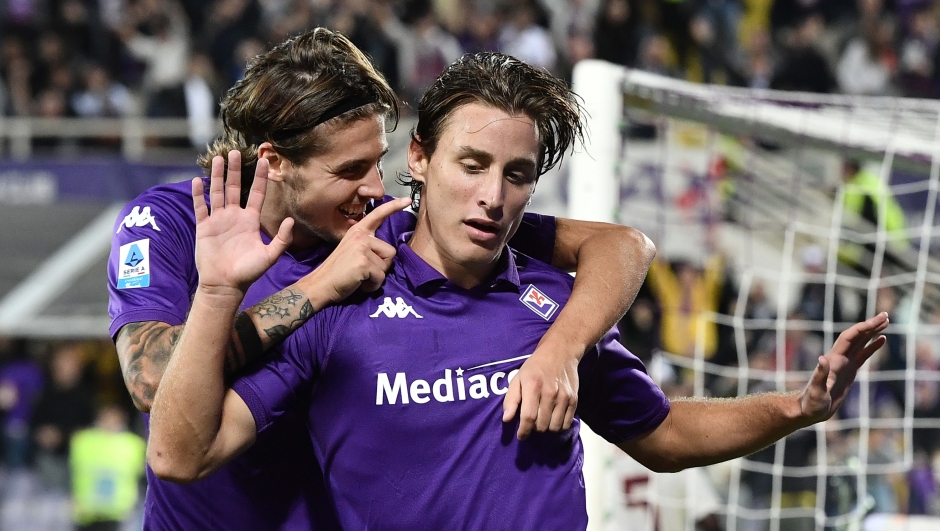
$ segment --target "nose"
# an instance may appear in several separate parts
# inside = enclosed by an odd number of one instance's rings
[[[504,202],[504,181],[500,175],[491,174],[479,180],[478,205],[488,210],[502,209]]]
[[[357,193],[362,197],[373,199],[382,198],[385,194],[385,190],[383,182],[383,173],[377,164],[371,168],[366,176],[364,176]]]

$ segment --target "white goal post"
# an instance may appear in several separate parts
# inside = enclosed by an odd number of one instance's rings
[[[744,336],[753,329],[775,332],[776,366],[785,367],[786,335],[794,329],[818,333],[827,347],[858,313],[874,315],[882,287],[895,290],[898,298],[889,331],[902,339],[901,369],[861,371],[851,416],[811,428],[817,442],[808,466],[784,466],[785,444],[778,444],[768,463],[740,460],[710,472],[718,481],[723,507],[718,513],[729,531],[797,529],[801,518],[816,530],[887,530],[940,528],[940,519],[869,513],[873,506],[871,481],[896,480],[920,465],[912,441],[915,430],[940,429],[940,417],[914,413],[924,386],[940,387],[938,372],[921,367],[924,360],[940,363],[940,224],[936,218],[937,192],[940,187],[940,101],[808,94],[694,84],[589,59],[575,65],[573,85],[587,112],[589,138],[584,149],[576,150],[568,163],[567,214],[571,218],[628,224],[652,237],[661,257],[700,263],[716,249],[725,252],[740,295],[732,309],[708,313],[706,321],[734,328],[737,365],[716,365],[707,360],[700,340],[692,357],[662,353],[672,365],[693,375],[694,395],[707,396],[706,378],[720,377],[736,383],[738,395],[747,393],[750,383],[763,380],[770,389],[786,390],[788,382],[809,373],[750,367]],[[859,161],[905,209],[907,245],[898,245],[885,228],[883,200],[877,225],[845,225],[844,194],[855,190],[840,180],[843,160]],[[591,433],[584,433],[585,473],[591,530],[638,528],[612,525],[609,490],[611,446]],[[826,319],[821,323],[788,316],[807,280],[826,284]],[[777,316],[763,321],[745,317],[748,290],[761,283],[774,301]],[[773,478],[767,506],[750,503],[740,477],[751,471]],[[793,505],[781,485],[796,477],[815,478],[814,501]],[[851,505],[835,511],[829,507],[833,478],[842,478],[853,499]],[[897,411],[874,406],[890,381],[904,388]],[[898,439],[898,452],[887,459],[868,448],[883,431]],[[808,247],[822,249],[821,273],[804,272],[800,251]],[[834,431],[847,434],[848,457],[837,463],[827,437]],[[839,254],[847,244],[865,248],[864,267],[850,268]],[[849,317],[834,322],[832,305],[838,297]],[[636,123],[655,131],[654,138],[631,134]],[[934,351],[922,360],[918,350],[929,344]],[[695,529],[690,516],[685,529]]]

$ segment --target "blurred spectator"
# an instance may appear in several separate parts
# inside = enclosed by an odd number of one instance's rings
[[[66,91],[72,90],[71,60],[65,48],[65,44],[59,35],[51,32],[44,32],[37,45],[39,50],[35,61],[30,83],[32,93],[36,95],[51,88]]]
[[[654,351],[660,348],[660,317],[654,300],[646,283],[631,307],[617,325],[621,336],[620,341],[628,350],[648,365],[653,356]]]
[[[842,162],[842,171],[841,175],[845,188],[843,200],[843,227],[860,234],[872,234],[880,227],[879,219],[884,211],[884,229],[887,233],[888,241],[885,257],[890,260],[890,252],[901,250],[907,247],[907,239],[904,234],[905,220],[903,211],[886,185],[872,168],[864,166],[860,160],[847,159]],[[871,267],[871,258],[865,256],[866,252],[873,253],[877,250],[875,243],[860,244],[849,241],[843,241],[839,250],[839,259],[867,275]]]
[[[925,378],[921,377],[914,380],[914,408],[913,415],[915,419],[940,419],[940,382],[930,377]],[[940,371],[940,364],[936,357],[931,344],[926,342],[917,342],[915,350],[915,369],[921,374],[931,375],[936,374]],[[940,429],[918,427],[913,430],[913,445],[915,450],[921,450],[930,455],[940,450]]]
[[[210,66],[214,65],[219,71],[230,72],[235,69],[235,64],[239,59],[234,52],[238,50],[239,44],[248,39],[256,38],[258,31],[258,22],[261,17],[261,10],[256,0],[217,0],[207,6],[208,14],[202,33],[198,35],[199,48],[207,51],[210,61],[205,62]]]
[[[33,115],[40,118],[49,119],[59,119],[74,115],[68,101],[68,97],[65,91],[56,87],[49,87],[38,94],[34,103],[35,109]],[[77,139],[72,137],[65,137],[54,134],[44,135],[33,135],[32,140],[33,149],[44,154],[65,155],[74,155],[77,147]]]
[[[637,15],[628,0],[604,0],[599,9],[594,32],[594,49],[597,58],[617,64],[629,67],[635,67],[638,58],[640,45],[643,38],[637,19]]]
[[[776,318],[776,308],[767,293],[764,283],[757,279],[752,285],[748,293],[744,315],[745,319],[758,321],[770,321]],[[769,322],[762,324],[754,324],[745,331],[745,342],[748,352],[756,348],[773,329],[774,325]],[[771,336],[770,342],[774,341]]]
[[[829,93],[835,91],[837,84],[828,62],[816,47],[823,29],[823,19],[817,13],[804,18],[796,27],[788,42],[782,61],[771,82],[771,88],[784,90]]]
[[[817,278],[806,281],[801,288],[797,303],[796,312],[802,315],[804,319],[821,324],[819,329],[814,331],[818,336],[823,337],[822,324],[827,321],[827,309],[830,322],[839,323],[843,321],[842,309],[838,285],[833,285],[831,298],[827,299],[827,283],[820,277],[826,273],[825,263],[826,257],[822,248],[813,244],[804,247],[799,254],[806,275],[812,275]],[[838,329],[834,328],[834,333],[838,333]]]
[[[326,22],[327,27],[344,34],[361,50],[369,56],[375,66],[386,75],[386,78],[393,88],[400,85],[398,66],[398,53],[394,43],[381,31],[382,22],[388,10],[379,6],[390,2],[390,0],[348,0],[337,4],[336,8]]]
[[[83,71],[83,86],[72,95],[72,107],[78,116],[92,118],[119,117],[127,115],[132,109],[133,96],[127,87],[111,78],[109,73],[101,64],[91,63]]]
[[[477,5],[466,3],[461,5],[465,11],[464,23],[456,37],[462,50],[467,53],[473,53],[497,50],[499,46],[498,39],[498,34],[500,27],[500,19],[493,9],[484,9]]]
[[[894,40],[895,26],[893,19],[885,18],[874,22],[865,28],[862,34],[852,39],[846,47],[838,63],[837,75],[841,91],[848,94],[887,95],[892,92],[891,81],[897,69],[897,59]]]
[[[152,117],[181,117],[186,115],[182,86],[186,76],[191,46],[188,30],[188,23],[178,3],[174,1],[164,3],[151,0],[139,0],[130,7],[127,19],[120,35],[131,54],[146,65],[142,88],[146,106],[146,115]]]
[[[714,355],[717,344],[717,331],[714,320],[706,317],[704,313],[717,311],[723,270],[723,261],[720,255],[715,255],[709,260],[705,269],[701,270],[688,261],[678,261],[672,266],[661,260],[655,260],[650,268],[648,278],[652,291],[660,302],[662,309],[661,340],[663,348],[666,352],[693,358],[698,341],[701,341],[705,360]]]
[[[94,427],[77,431],[71,439],[69,458],[71,473],[75,522],[79,531],[117,531],[134,510],[138,497],[138,485],[144,471],[146,443],[142,438],[128,431],[127,413],[118,406],[109,405],[101,408],[97,414]]]
[[[868,472],[867,477],[867,490],[874,504],[871,511],[877,513],[884,513],[895,514],[899,512],[899,506],[897,496],[895,492],[895,486],[904,480],[896,473],[876,473]],[[868,464],[875,467],[884,466],[901,461],[902,457],[898,450],[893,431],[888,429],[873,428],[869,429],[869,451]]]
[[[938,44],[940,40],[940,28],[938,28],[937,19],[928,3],[915,8],[909,19],[908,30],[900,48],[899,69],[899,83],[902,95],[910,97],[932,98],[937,97],[936,67]]]
[[[29,427],[34,404],[43,387],[44,381],[41,367],[30,357],[25,339],[16,339],[0,338],[0,354],[2,362],[0,369],[0,410],[4,412],[2,434],[4,454],[3,463],[9,471],[25,467],[29,458],[31,443],[29,436]]]
[[[681,73],[675,65],[672,54],[669,42],[662,34],[653,34],[643,40],[640,47],[640,53],[637,67],[642,70],[661,75],[673,77],[680,77]]]
[[[500,51],[518,58],[529,64],[543,68],[550,71],[554,71],[557,60],[557,52],[549,31],[539,23],[540,13],[532,0],[525,0],[511,5],[507,22],[503,27],[499,35]]]
[[[909,504],[907,510],[907,514],[916,515],[928,515],[933,514],[939,489],[933,475],[932,465],[929,454],[919,451],[915,452],[913,466],[908,473]]]
[[[456,38],[445,30],[438,21],[430,0],[412,0],[408,5],[408,9],[404,16],[404,23],[395,17],[390,7],[383,3],[375,7],[376,20],[387,38],[397,47],[399,69],[400,98],[415,107],[419,99],[444,68],[462,55],[462,51]]]
[[[217,106],[222,94],[215,76],[215,72],[208,57],[201,54],[195,54],[190,58],[187,77],[184,83],[185,104],[190,133],[190,141],[193,146],[201,149],[213,140],[217,134],[215,125],[218,112]]]
[[[248,65],[250,61],[265,51],[264,44],[259,40],[255,38],[249,38],[240,42],[236,48],[233,54],[234,59],[230,71],[218,71],[222,77],[219,88],[227,88],[232,86],[244,77]]]
[[[72,434],[92,423],[95,411],[91,392],[82,382],[82,360],[79,344],[72,343],[62,345],[55,350],[51,362],[51,380],[38,399],[33,415],[33,438],[36,445],[36,463],[43,485],[47,491],[67,494],[70,490],[68,467],[68,445]]]

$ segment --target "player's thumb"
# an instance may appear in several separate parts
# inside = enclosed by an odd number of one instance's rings
[[[294,219],[289,217],[284,219],[279,227],[278,232],[269,245],[274,254],[272,255],[275,257],[280,256],[289,246],[292,242],[292,228],[294,224]]]
[[[509,382],[508,391],[504,397],[503,406],[503,411],[502,422],[511,422],[519,409],[521,403],[522,389],[521,383],[519,378],[514,378]]]
[[[820,356],[818,359],[818,363],[812,375],[810,382],[810,387],[815,391],[821,393],[827,392],[827,383],[830,370],[829,360],[824,356]]]

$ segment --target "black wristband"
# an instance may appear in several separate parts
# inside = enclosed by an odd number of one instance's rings
[[[240,312],[236,317],[234,324],[234,328],[240,341],[245,360],[253,359],[263,352],[263,344],[254,323],[251,319],[247,312]]]

